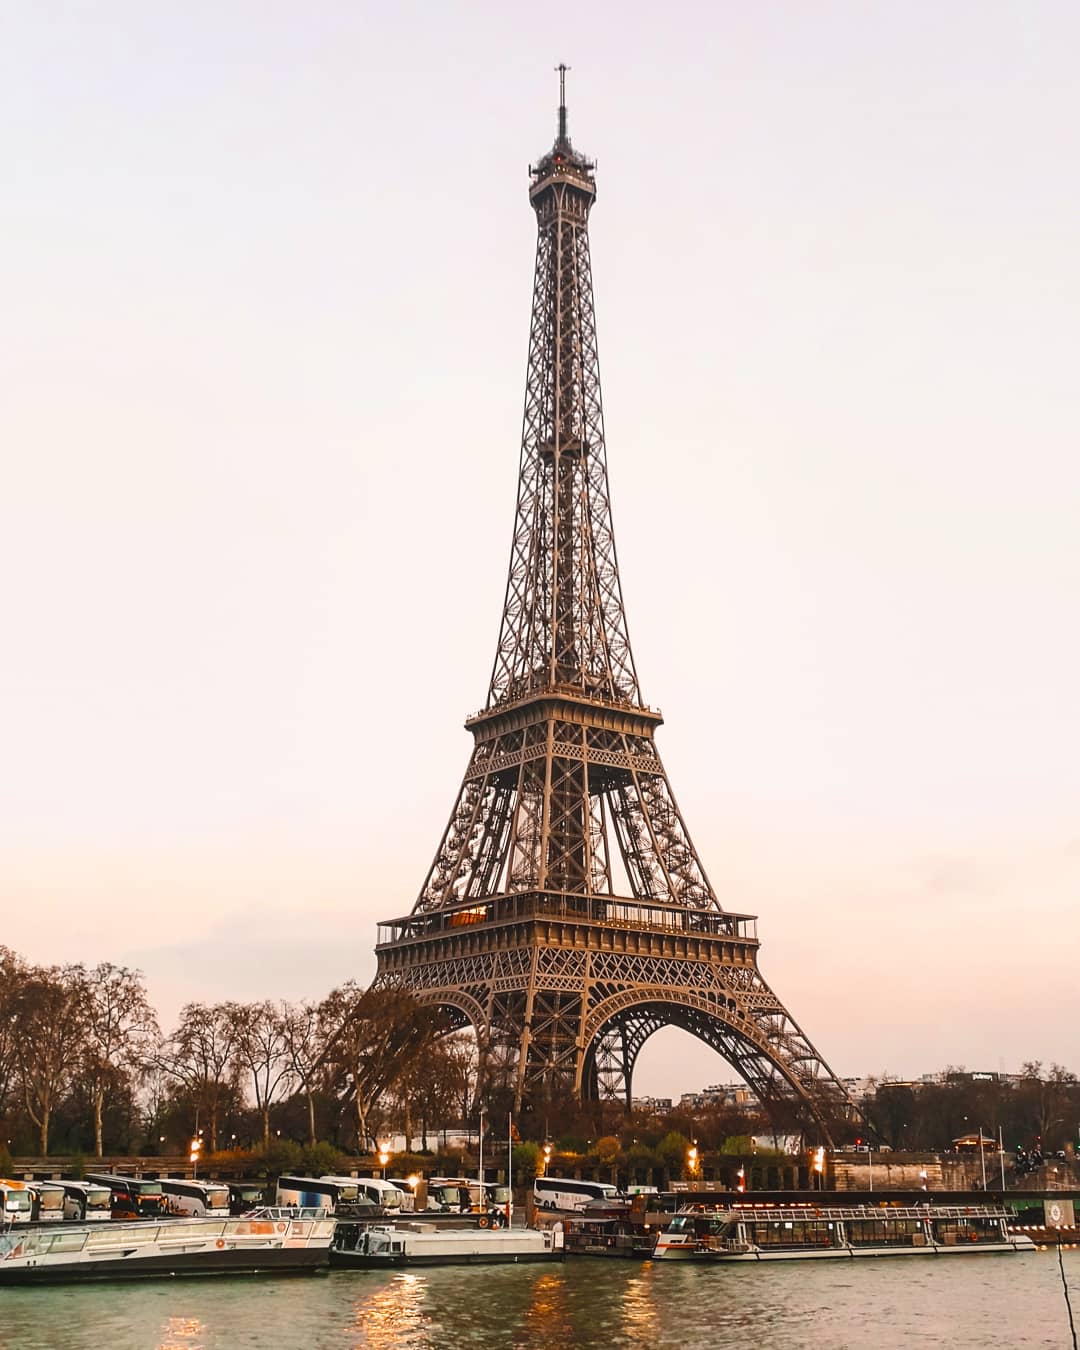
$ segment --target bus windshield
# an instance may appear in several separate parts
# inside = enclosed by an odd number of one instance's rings
[[[63,1209],[65,1194],[61,1187],[54,1188],[44,1188],[38,1192],[40,1209],[44,1211],[49,1211]]]
[[[161,1196],[163,1192],[160,1182],[156,1181],[132,1181],[128,1183],[133,1193],[142,1196]]]
[[[29,1192],[24,1190],[9,1190],[6,1194],[5,1208],[12,1212],[22,1212],[31,1210],[31,1200]]]
[[[102,1210],[110,1208],[111,1202],[111,1193],[108,1188],[96,1186],[88,1186],[86,1192],[86,1206],[88,1210]]]

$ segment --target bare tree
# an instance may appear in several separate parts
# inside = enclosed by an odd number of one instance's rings
[[[27,1114],[38,1129],[41,1155],[47,1157],[50,1122],[53,1111],[71,1084],[74,1073],[85,1053],[86,1011],[86,972],[82,966],[74,965],[64,967],[30,968],[21,980],[14,1002],[14,1032],[17,1062]]]
[[[27,969],[25,964],[17,954],[4,946],[0,946],[0,1118],[4,1115],[18,1078],[17,1029],[16,1007],[18,994]]]
[[[323,1026],[318,1005],[305,1002],[294,1004],[283,1002],[281,1006],[281,1025],[293,1078],[305,1094],[308,1106],[309,1142],[312,1146],[317,1142],[314,1094],[323,1063],[325,1044],[322,1033]]]
[[[220,1110],[234,1086],[238,1025],[238,1006],[231,1003],[211,1005],[191,1002],[182,1009],[178,1028],[158,1049],[153,1062],[183,1086],[190,1095],[198,1111],[205,1111],[211,1151],[217,1151]]]
[[[403,1131],[410,1149],[414,1123],[419,1122],[423,1150],[427,1148],[430,1129],[437,1129],[453,1115],[460,1101],[463,1056],[467,1053],[454,1037],[435,1037],[418,1053],[398,1080],[394,1094],[403,1117]]]
[[[269,1000],[236,1007],[236,1035],[235,1050],[236,1060],[250,1076],[256,1106],[262,1119],[264,1149],[270,1149],[270,1107],[278,1093],[284,1091],[291,1079],[293,1071],[282,1015]]]
[[[103,962],[88,973],[85,980],[86,1012],[85,1045],[85,1068],[93,1104],[96,1157],[103,1155],[102,1116],[107,1087],[117,1073],[129,1080],[144,1070],[147,1057],[160,1035],[156,1016],[148,1000],[141,973]]]
[[[320,1006],[320,1016],[327,1047],[325,1069],[330,1086],[346,1099],[353,1099],[359,1149],[366,1150],[369,1138],[369,1117],[385,1093],[394,1087],[428,1043],[433,1033],[433,1017],[406,991],[379,989],[364,990],[351,980],[332,992]]]

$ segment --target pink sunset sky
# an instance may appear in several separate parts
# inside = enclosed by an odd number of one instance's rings
[[[842,1075],[1058,1060],[1079,1072],[1080,962],[1080,453],[1080,195],[1076,164],[1080,11],[1068,3],[578,4],[556,38],[544,7],[231,0],[171,6],[105,2],[23,5],[5,18],[0,91],[7,146],[0,287],[3,620],[0,671],[0,941],[38,962],[114,960],[143,968],[166,1024],[188,998],[318,997],[346,977],[371,978],[376,921],[410,910],[451,808],[471,744],[462,719],[483,702],[500,616],[515,494],[535,232],[525,169],[553,140],[558,60],[569,62],[570,135],[599,162],[592,239],[614,517],[630,630],[645,698],[666,713],[658,744],[692,835],[725,908],[759,914],[762,970],[831,1066]],[[663,1031],[642,1052],[635,1089],[673,1094],[735,1075],[683,1032]]]

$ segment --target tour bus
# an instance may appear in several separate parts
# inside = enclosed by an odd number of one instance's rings
[[[108,1186],[86,1181],[64,1181],[63,1186],[65,1195],[64,1206],[64,1216],[65,1220],[90,1221],[106,1221],[112,1218],[112,1192]]]
[[[621,1199],[620,1194],[615,1186],[605,1183],[575,1180],[550,1176],[545,1176],[534,1181],[534,1203],[538,1209],[574,1211],[583,1210],[588,1203],[596,1201],[609,1203]]]
[[[173,1213],[196,1217],[228,1217],[230,1213],[230,1198],[229,1189],[225,1184],[190,1180],[163,1178],[161,1184],[168,1208]]]
[[[18,1180],[0,1178],[0,1224],[28,1223],[32,1222],[34,1197],[29,1184]]]
[[[165,1212],[165,1199],[160,1181],[104,1173],[100,1174],[93,1173],[85,1176],[85,1181],[109,1187],[111,1194],[111,1210],[113,1219],[125,1219],[157,1218]]]
[[[401,1212],[414,1212],[416,1208],[416,1199],[414,1187],[417,1179],[415,1177],[411,1182],[407,1179],[397,1178],[386,1179],[401,1192]]]
[[[321,1181],[357,1187],[357,1200],[362,1203],[366,1201],[380,1209],[388,1215],[396,1216],[405,1211],[406,1207],[401,1189],[390,1181],[378,1178],[356,1178],[337,1176],[322,1176]]]
[[[329,1177],[281,1176],[277,1183],[275,1205],[318,1209],[343,1217],[367,1217],[375,1214],[374,1204],[360,1188],[362,1183],[353,1177]]]
[[[427,1209],[442,1212],[461,1212],[463,1208],[464,1192],[459,1184],[437,1178],[433,1178],[428,1181],[427,1194]]]
[[[444,1213],[462,1213],[462,1192],[460,1186],[434,1178],[427,1181],[426,1196],[422,1210],[418,1209],[417,1190],[421,1177],[413,1177],[402,1180],[394,1179],[393,1184],[403,1190],[403,1207],[404,1211]]]
[[[230,1199],[230,1213],[234,1215],[241,1215],[254,1208],[263,1206],[265,1202],[265,1189],[262,1183],[242,1182],[231,1182],[227,1183]]]
[[[432,1179],[429,1185],[429,1195],[432,1188],[457,1189],[459,1198],[457,1209],[463,1213],[475,1213],[481,1215],[482,1226],[486,1226],[485,1220],[491,1221],[493,1217],[500,1214],[504,1222],[508,1222],[512,1214],[511,1188],[503,1184],[488,1182],[481,1183],[477,1179],[437,1177]]]
[[[33,1194],[33,1220],[40,1223],[61,1222],[65,1217],[65,1187],[60,1183],[49,1181],[35,1181],[30,1183]]]

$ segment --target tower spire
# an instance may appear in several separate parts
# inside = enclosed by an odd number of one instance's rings
[[[558,112],[558,141],[563,142],[567,141],[567,113],[565,91],[566,73],[570,68],[565,63],[561,63],[556,67],[560,76],[560,100]]]

